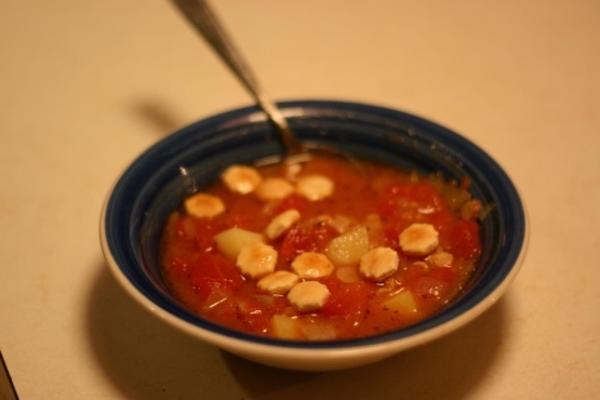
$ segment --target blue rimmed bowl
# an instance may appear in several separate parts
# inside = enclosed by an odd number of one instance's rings
[[[223,168],[233,163],[248,163],[281,153],[282,148],[263,114],[253,107],[238,109],[199,121],[165,138],[147,150],[126,169],[109,194],[101,215],[100,230],[102,250],[113,274],[129,294],[156,317],[204,341],[248,359],[273,366],[303,370],[330,370],[367,364],[435,339],[457,329],[475,318],[496,302],[516,275],[525,253],[527,229],[524,207],[516,188],[502,168],[483,150],[458,134],[427,120],[402,112],[370,105],[332,101],[289,101],[280,104],[293,129],[304,141],[334,146],[356,156],[426,173],[441,172],[450,180],[470,176],[473,196],[495,206],[482,223],[482,256],[477,269],[465,291],[439,313],[410,327],[368,338],[327,342],[295,342],[253,336],[206,321],[188,310],[170,293],[161,277],[159,263],[160,233],[167,216],[190,191],[214,180]]]

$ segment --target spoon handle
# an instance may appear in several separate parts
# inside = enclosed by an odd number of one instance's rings
[[[274,125],[289,155],[294,155],[302,152],[302,146],[290,128],[285,118],[277,107],[269,98],[259,84],[254,74],[249,66],[235,46],[206,0],[173,0],[183,14],[204,38],[240,81]]]

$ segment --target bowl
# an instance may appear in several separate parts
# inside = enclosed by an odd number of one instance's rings
[[[524,208],[517,190],[503,169],[482,149],[460,135],[432,122],[407,113],[372,105],[335,101],[287,101],[279,104],[293,129],[302,140],[335,147],[356,156],[426,173],[440,172],[448,179],[471,178],[471,194],[494,207],[481,224],[482,254],[479,264],[466,289],[449,304],[434,316],[408,327],[372,337],[341,341],[319,342],[301,342],[259,337],[230,329],[205,320],[186,309],[170,293],[161,277],[158,254],[161,230],[167,216],[194,187],[208,184],[229,164],[250,162],[282,153],[282,148],[264,114],[254,107],[241,108],[201,120],[161,140],[143,153],[121,175],[107,197],[102,213],[100,225],[101,246],[110,269],[123,288],[150,313],[170,325],[217,347],[245,358],[271,366],[301,370],[332,370],[368,364],[440,337],[468,323],[496,302],[514,278],[523,259],[527,240],[527,226]]]

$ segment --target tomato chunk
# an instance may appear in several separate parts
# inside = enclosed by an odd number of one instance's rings
[[[424,298],[430,298],[441,299],[446,293],[448,289],[448,284],[444,281],[433,278],[429,276],[423,276],[416,281],[412,286],[414,293]]]
[[[372,290],[371,285],[365,282],[343,283],[336,279],[331,278],[324,281],[330,291],[331,296],[321,311],[323,315],[337,315],[362,314],[366,309]]]
[[[233,263],[223,256],[219,254],[206,253],[198,261],[191,271],[192,277],[192,284],[194,289],[199,296],[204,299],[208,298],[213,292],[218,291],[226,292],[226,294],[230,294],[234,290],[240,287],[243,281],[241,276],[238,270]]]
[[[449,244],[449,248],[450,252],[459,257],[470,259],[477,257],[479,255],[481,246],[479,232],[479,225],[474,221],[460,220],[450,229],[444,233],[444,237]]]
[[[452,283],[458,278],[458,274],[453,268],[445,267],[438,267],[432,269],[428,274],[428,276],[441,281],[448,283]]]
[[[309,207],[309,200],[302,196],[294,194],[288,196],[284,199],[277,205],[275,209],[277,214],[278,214],[291,209],[295,209],[302,213],[306,211]]]
[[[283,239],[280,249],[280,261],[288,263],[294,259],[298,255],[304,252],[324,251],[331,239],[337,236],[337,232],[329,225],[321,224],[311,226],[298,226],[290,229]]]

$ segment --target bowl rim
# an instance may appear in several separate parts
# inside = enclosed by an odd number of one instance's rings
[[[117,178],[107,194],[100,214],[100,241],[103,254],[113,275],[129,295],[145,309],[163,321],[186,333],[223,348],[240,353],[249,352],[268,352],[274,357],[287,357],[292,355],[299,360],[312,360],[325,354],[342,359],[365,355],[365,351],[372,355],[383,354],[393,351],[399,351],[423,344],[454,331],[474,319],[494,304],[506,291],[520,269],[528,247],[530,227],[528,213],[520,191],[514,181],[502,167],[479,145],[457,133],[428,119],[413,114],[371,104],[321,99],[319,100],[298,100],[279,102],[285,116],[290,116],[294,108],[316,106],[338,108],[351,107],[406,117],[449,133],[468,143],[491,161],[504,176],[510,184],[523,214],[523,234],[519,249],[512,265],[507,266],[510,270],[492,291],[473,305],[447,320],[407,336],[364,342],[368,338],[346,341],[323,342],[289,341],[276,339],[258,340],[248,340],[255,337],[246,333],[244,337],[226,335],[188,322],[166,310],[145,296],[129,279],[124,273],[111,252],[106,233],[107,209],[114,191],[121,179],[134,163],[173,136],[217,122],[232,122],[241,117],[253,122],[267,119],[255,106],[241,107],[203,118],[180,129],[149,147],[131,162]]]

